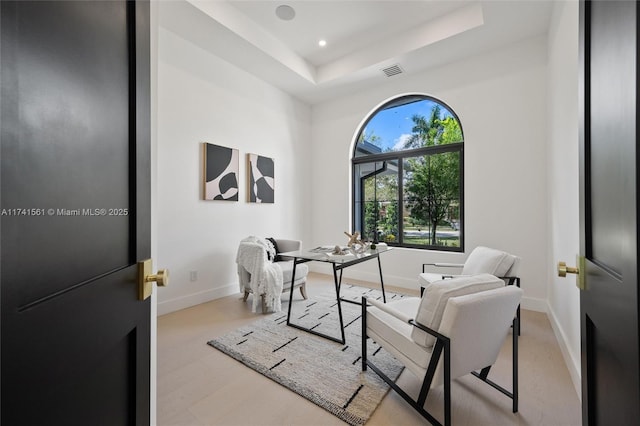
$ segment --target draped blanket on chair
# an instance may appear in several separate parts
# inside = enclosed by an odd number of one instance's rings
[[[243,291],[247,286],[251,288],[254,296],[253,298],[252,311],[256,313],[259,303],[259,296],[264,295],[266,308],[270,311],[277,312],[281,312],[281,295],[283,287],[283,276],[282,271],[279,265],[268,260],[267,252],[268,248],[267,243],[264,239],[252,236],[241,240],[240,245],[239,244],[236,261],[240,278],[240,290]]]

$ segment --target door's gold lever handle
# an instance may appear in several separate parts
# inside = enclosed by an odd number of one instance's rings
[[[585,258],[582,256],[577,256],[576,259],[577,266],[573,267],[567,266],[565,262],[561,261],[558,263],[557,270],[559,277],[566,277],[567,274],[576,274],[576,286],[581,290],[586,290],[585,275]]]
[[[578,274],[580,273],[579,268],[575,267],[568,267],[565,262],[561,261],[559,261],[557,269],[559,278],[560,277],[566,277],[566,273],[573,274]]]
[[[167,269],[163,269],[158,271],[156,274],[148,275],[145,277],[145,281],[148,282],[156,282],[158,286],[164,287],[169,285],[169,272]]]
[[[151,296],[153,288],[152,282],[156,282],[158,286],[167,286],[169,282],[169,272],[167,269],[159,270],[156,274],[152,274],[152,259],[148,259],[143,261],[138,262],[138,300],[145,300]]]

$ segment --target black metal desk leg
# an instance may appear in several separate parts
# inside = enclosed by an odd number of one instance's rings
[[[520,320],[521,318],[520,305],[519,303],[517,310],[518,327],[518,331],[517,335],[520,336],[521,334],[521,325]],[[520,287],[520,277],[517,277],[516,280],[516,284],[519,289]]]
[[[386,297],[383,280],[383,276],[382,272],[381,263],[379,255],[377,257],[379,269],[381,288],[383,296],[383,302],[386,303]]]
[[[290,294],[288,310],[287,321],[287,325],[290,325],[290,318],[292,306],[292,302],[294,289],[295,275],[297,264],[297,258],[294,258],[291,282]]]
[[[342,343],[346,342],[345,336],[343,320],[342,312],[341,307],[340,290],[342,275],[342,270],[340,270],[340,279],[338,279],[337,272],[334,264],[333,270],[335,287],[336,291],[336,297],[339,316],[340,326],[342,339]]]
[[[295,281],[295,273],[297,264],[307,262],[310,260],[303,258],[294,258],[294,264],[293,268],[288,310],[287,319],[287,325],[330,340],[343,344],[345,343],[345,338],[343,321],[339,296],[339,291],[337,278],[334,270],[334,281],[336,285],[336,291],[338,302],[338,307],[341,330],[341,339],[301,326],[291,322],[291,318],[293,299],[293,285]]]

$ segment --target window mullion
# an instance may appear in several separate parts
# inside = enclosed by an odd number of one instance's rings
[[[404,166],[402,158],[398,158],[398,217],[398,240],[400,244],[404,244],[404,228],[403,223],[404,201],[404,170],[403,172]]]
[[[463,146],[463,142],[453,143],[443,145],[439,145],[427,147],[423,147],[410,150],[389,152],[378,154],[373,154],[361,157],[354,157],[352,160],[352,164],[368,163],[376,161],[377,162],[399,158],[403,158],[414,157],[424,155],[430,155],[447,152],[452,152],[461,150]]]

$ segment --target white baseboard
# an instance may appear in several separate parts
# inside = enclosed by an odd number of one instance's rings
[[[532,311],[544,313],[548,313],[548,305],[546,300],[537,298],[528,297],[524,296],[521,300],[521,308]]]
[[[566,343],[567,341],[566,337],[559,325],[556,317],[550,306],[548,306],[547,315],[554,333],[559,345],[566,365],[579,400],[581,400],[581,395],[582,388],[581,381],[581,369],[580,360],[573,359]]]
[[[228,296],[235,294],[239,294],[238,283],[228,285],[183,296],[158,303],[157,308],[158,317],[159,316],[187,308],[216,299]]]

